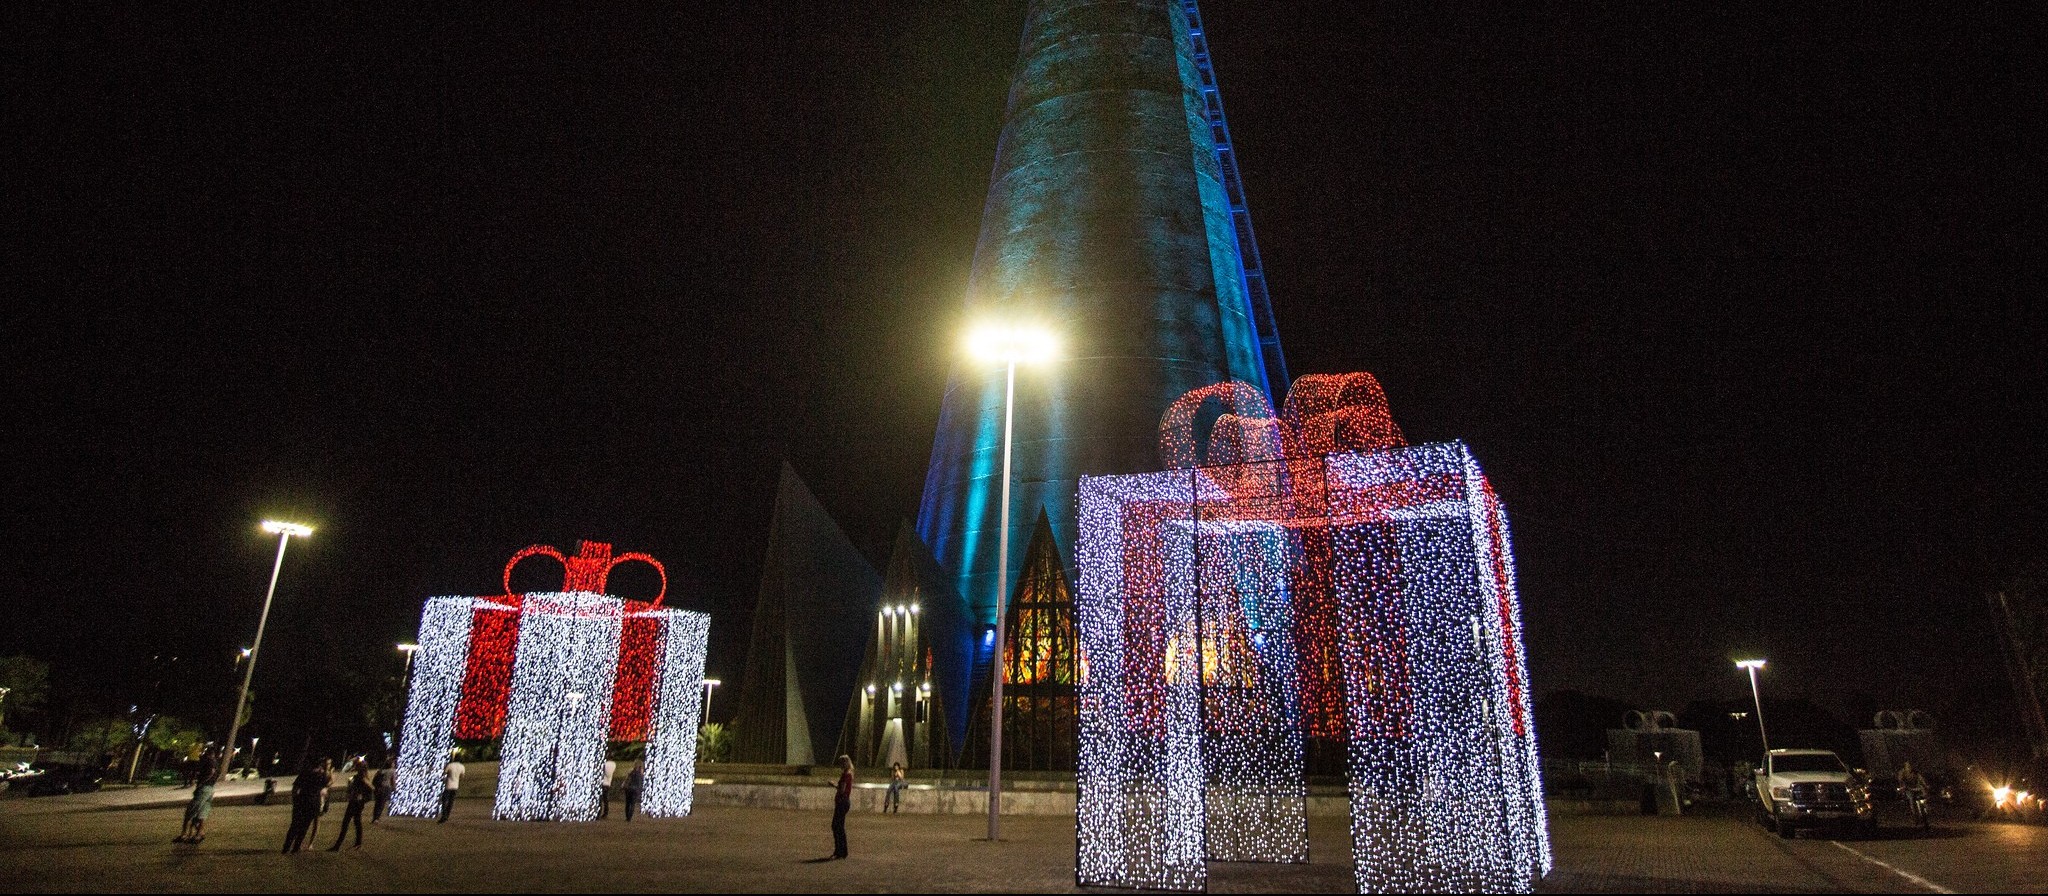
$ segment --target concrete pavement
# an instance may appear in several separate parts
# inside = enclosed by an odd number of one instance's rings
[[[706,805],[690,818],[624,823],[618,806],[608,821],[584,824],[491,822],[488,799],[460,799],[453,822],[392,819],[369,828],[365,849],[327,853],[342,813],[329,812],[315,853],[278,854],[289,813],[286,805],[217,807],[205,845],[174,845],[184,791],[160,788],[172,800],[159,808],[115,809],[142,798],[93,795],[0,801],[0,892],[133,891],[342,891],[985,892],[1073,891],[1073,818],[1054,816],[1005,817],[1006,842],[983,842],[984,822],[972,816],[855,814],[850,820],[852,859],[829,862],[828,812]],[[2048,827],[1947,822],[1931,838],[1884,837],[1870,841],[1780,840],[1740,814],[1724,817],[1556,816],[1552,821],[1558,868],[1540,889],[1546,892],[2048,892],[2038,868],[2048,850]],[[1310,818],[1312,863],[1298,866],[1211,865],[1214,892],[1351,892],[1347,829],[1341,816]]]

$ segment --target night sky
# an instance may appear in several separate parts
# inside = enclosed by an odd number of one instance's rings
[[[878,567],[922,487],[1024,9],[1021,2],[445,8],[8,5],[0,14],[5,404],[1,649],[53,662],[54,708],[78,715],[148,699],[150,655],[181,657],[159,703],[221,725],[235,650],[250,638],[275,547],[256,522],[282,516],[319,527],[291,548],[257,679],[259,730],[330,724],[376,675],[393,675],[428,595],[491,593],[518,547],[597,538],[667,563],[671,604],[715,613],[711,674],[738,686],[778,468],[787,459]],[[1765,654],[1771,694],[1812,697],[1855,723],[1877,708],[1931,708],[1956,730],[2003,736],[2011,703],[1981,594],[2000,574],[2045,552],[2044,165],[2036,128],[2048,118],[2047,17],[2031,6],[1568,8],[1479,13],[1352,4],[1211,3],[1203,10],[1292,371],[1376,373],[1411,440],[1467,439],[1510,507],[1534,686],[1607,695],[1650,709],[1748,694],[1731,656]],[[650,597],[652,575],[626,566],[613,591]],[[557,573],[535,562],[514,584],[551,588]]]

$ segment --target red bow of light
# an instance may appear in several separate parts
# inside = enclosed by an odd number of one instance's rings
[[[504,594],[474,610],[469,651],[460,700],[455,715],[454,737],[468,739],[494,738],[503,734],[525,595],[512,591],[511,576],[517,564],[533,556],[549,556],[564,566],[563,591],[605,593],[611,569],[635,560],[652,566],[660,577],[661,589],[650,602],[627,601],[621,624],[618,665],[614,680],[610,737],[614,740],[644,740],[652,701],[655,667],[653,652],[659,638],[660,620],[652,611],[660,609],[668,584],[664,566],[650,555],[636,552],[613,554],[609,542],[580,541],[577,555],[565,555],[552,546],[536,544],[517,551],[506,564],[503,575]]]
[[[1382,387],[1370,373],[1358,372],[1342,374],[1308,374],[1294,381],[1277,416],[1262,390],[1241,381],[1229,381],[1189,391],[1170,405],[1161,418],[1159,441],[1160,460],[1167,469],[1205,468],[1211,479],[1240,503],[1255,498],[1281,498],[1285,509],[1270,505],[1253,516],[1290,519],[1320,516],[1326,505],[1323,479],[1313,463],[1328,454],[1398,448],[1408,443],[1393,419]],[[1196,418],[1214,400],[1225,408],[1212,424],[1205,453],[1197,431]]]

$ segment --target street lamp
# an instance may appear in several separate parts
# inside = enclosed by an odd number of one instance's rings
[[[988,807],[988,840],[996,841],[1000,832],[1001,761],[1005,666],[1003,652],[1006,642],[1006,612],[1011,473],[1015,373],[1018,362],[1033,363],[1047,361],[1055,350],[1055,338],[1045,330],[1022,325],[990,324],[975,330],[969,337],[969,352],[978,360],[1004,363],[1006,372],[999,524],[998,574],[995,598],[996,627],[994,637]]]
[[[1766,659],[1744,659],[1736,661],[1737,666],[1747,671],[1752,690],[1760,736],[1765,754],[1769,753],[1768,737],[1765,727],[1757,676],[1758,670],[1766,666]]]
[[[714,689],[722,683],[720,679],[707,678],[702,681],[705,691],[700,726],[709,723],[709,711]]]
[[[247,703],[248,694],[261,643],[289,539],[294,536],[305,537],[312,533],[312,527],[293,523],[265,520],[260,527],[264,532],[279,535],[279,547],[260,616],[255,638],[250,647],[239,694],[231,712],[231,720],[226,741],[230,755],[217,764],[216,781],[225,777],[226,768],[239,732],[243,710]]]
[[[415,643],[400,643],[395,645],[397,650],[403,654],[401,681],[401,688],[403,689],[408,680],[415,652],[419,649],[419,645]]]

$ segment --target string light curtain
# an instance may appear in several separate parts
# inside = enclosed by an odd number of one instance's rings
[[[704,675],[710,616],[701,613],[667,610],[659,612],[661,624],[659,665],[654,677],[655,689],[644,757],[642,809],[649,817],[681,817],[692,813],[698,733],[702,723],[705,697]]]
[[[467,668],[473,615],[484,601],[468,597],[444,597],[427,600],[413,658],[413,672],[404,720],[392,798],[388,811],[395,816],[431,817],[437,814],[442,790],[441,769],[450,756],[455,734],[455,717]]]

